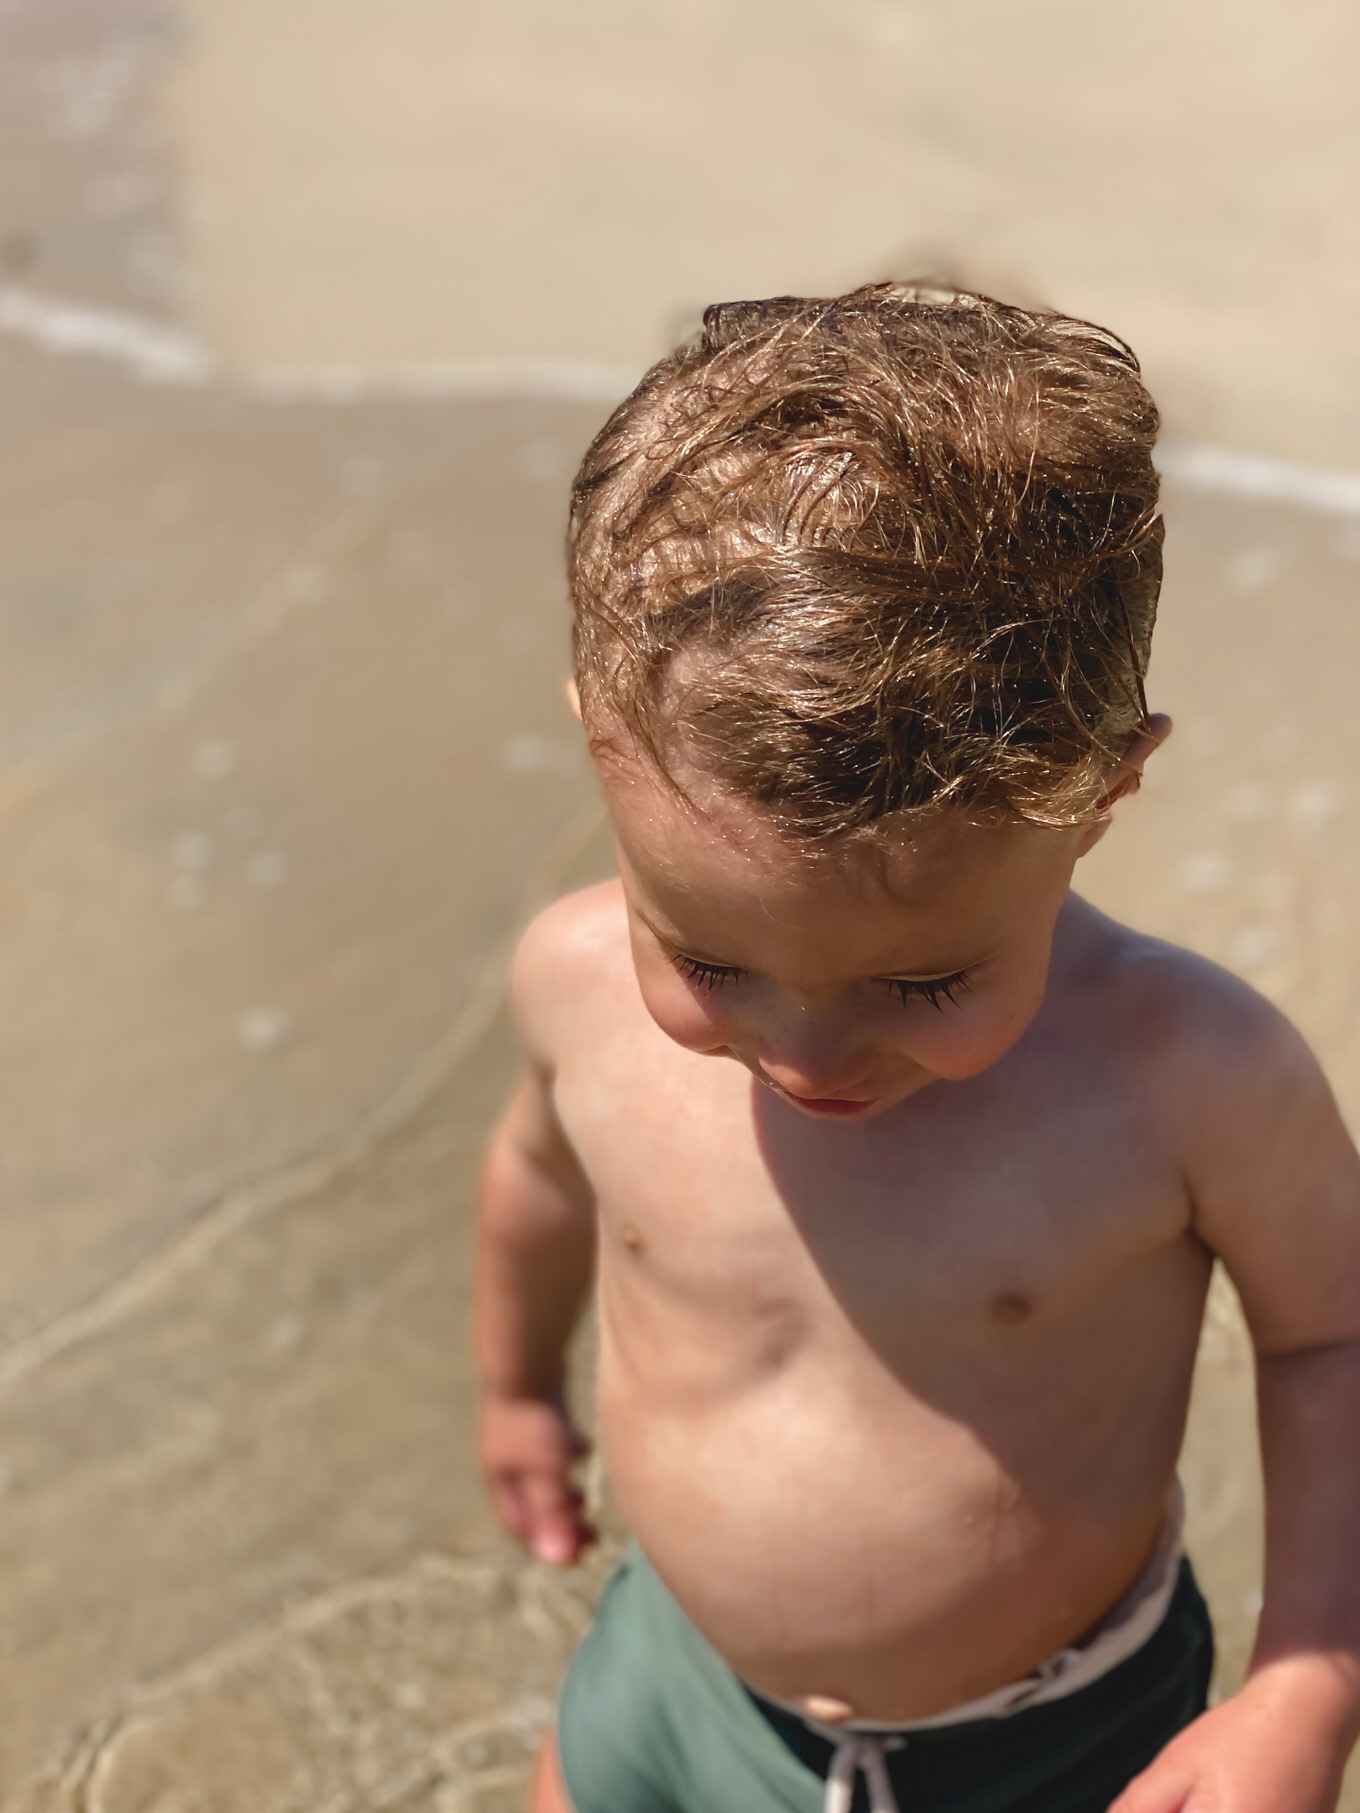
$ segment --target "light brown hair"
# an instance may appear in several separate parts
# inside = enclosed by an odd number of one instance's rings
[[[625,741],[667,775],[694,764],[804,839],[839,835],[895,812],[955,805],[1062,824],[1091,811],[1132,729],[1147,719],[1143,688],[1161,574],[1157,481],[1151,455],[1159,420],[1132,351],[1112,333],[1081,320],[922,284],[874,284],[830,300],[783,298],[710,307],[701,338],[655,365],[594,440],[574,485],[569,547],[577,678],[585,721],[597,748]]]

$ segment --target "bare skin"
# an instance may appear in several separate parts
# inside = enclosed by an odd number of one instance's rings
[[[500,1515],[543,1558],[568,1564],[592,1538],[569,1475],[581,1446],[560,1408],[563,1347],[598,1266],[601,1435],[613,1487],[629,1526],[691,1619],[752,1686],[832,1715],[894,1720],[928,1716],[1020,1677],[1094,1624],[1142,1567],[1166,1511],[1210,1265],[1221,1255],[1243,1297],[1258,1352],[1270,1528],[1266,1599],[1253,1674],[1240,1695],[1196,1721],[1119,1800],[1119,1813],[1327,1813],[1360,1717],[1360,1165],[1313,1060],[1274,1009],[1214,967],[1116,926],[1068,892],[1074,864],[1103,830],[970,825],[954,819],[810,859],[742,805],[710,795],[687,807],[637,767],[613,762],[604,774],[620,842],[622,880],[558,903],[528,933],[518,962],[517,1003],[529,1066],[489,1154],[484,1202],[479,1338],[485,1384],[483,1459]],[[550,1753],[535,1790],[538,1813],[563,1805]]]
[[[555,1741],[549,1736],[541,1747],[536,1763],[531,1793],[531,1813],[573,1813],[562,1782]]]

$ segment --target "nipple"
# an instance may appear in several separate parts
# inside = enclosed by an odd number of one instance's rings
[[[828,1724],[841,1724],[855,1717],[855,1707],[850,1703],[837,1697],[817,1694],[810,1694],[801,1698],[798,1704],[807,1717]]]
[[[1030,1317],[1034,1309],[1033,1301],[1023,1292],[1016,1290],[1004,1291],[994,1298],[991,1307],[996,1318],[1004,1323],[1014,1324],[1024,1321]]]

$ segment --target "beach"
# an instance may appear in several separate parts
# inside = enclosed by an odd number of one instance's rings
[[[1183,263],[1140,292],[1108,227],[1085,259],[1036,213],[1025,239],[1007,202],[999,44],[979,58],[972,141],[918,73],[927,53],[964,94],[967,44],[1004,8],[970,5],[944,36],[924,7],[852,6],[828,50],[802,7],[778,55],[789,92],[817,90],[832,121],[856,113],[854,73],[877,46],[854,145],[873,181],[816,247],[793,243],[823,180],[814,169],[744,267],[738,193],[649,264],[622,228],[636,171],[592,214],[588,172],[626,131],[647,139],[647,170],[680,168],[692,65],[676,62],[672,114],[608,116],[588,40],[534,42],[535,9],[510,6],[497,27],[403,0],[380,32],[373,8],[347,0],[324,32],[312,4],[67,0],[0,10],[0,628],[1,1074],[6,1111],[0,1244],[0,1813],[510,1813],[617,1537],[598,1473],[605,1551],[576,1576],[528,1564],[496,1531],[474,1470],[468,1328],[471,1200],[481,1143],[515,1067],[503,999],[514,936],[542,902],[611,871],[610,840],[564,689],[568,643],[560,549],[568,484],[583,447],[631,378],[729,277],[791,289],[877,277],[923,257],[1095,312],[1142,345],[1166,418],[1167,581],[1148,693],[1178,728],[1080,881],[1096,904],[1234,968],[1298,1020],[1360,1127],[1360,722],[1351,699],[1360,632],[1360,460],[1353,345],[1338,326],[1360,285],[1349,150],[1326,149],[1330,73],[1290,154],[1297,190],[1262,189],[1255,225],[1241,226],[1241,120],[1198,121],[1213,216],[1173,215]],[[1183,1463],[1190,1549],[1216,1616],[1220,1693],[1242,1678],[1260,1598],[1262,1537],[1248,1342],[1230,1289],[1214,1284]],[[698,5],[647,8],[637,84],[675,37],[697,59],[714,15]],[[1276,68],[1268,21],[1232,44],[1278,127],[1299,70]],[[444,46],[468,105],[452,125],[407,73]],[[1295,288],[1272,269],[1256,285],[1244,242],[1297,245]],[[537,130],[563,147],[559,189],[539,197],[548,154],[491,155]],[[1184,144],[1165,127],[1149,160],[1151,189],[1169,198]],[[1304,9],[1309,45],[1349,47],[1343,12]],[[409,170],[459,165],[460,181],[417,194]],[[1063,150],[1053,131],[1038,149],[1025,197]],[[711,131],[694,154],[705,185],[723,168]],[[1291,335],[1269,331],[1300,288],[1309,296]],[[884,219],[874,182],[904,196],[901,221]],[[577,1384],[588,1414],[588,1329]]]

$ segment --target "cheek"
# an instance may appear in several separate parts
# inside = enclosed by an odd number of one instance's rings
[[[1016,1042],[1032,1022],[1043,999],[1045,975],[1042,970],[1035,974],[1026,972],[1010,978],[1004,985],[993,984],[984,995],[964,999],[956,1010],[946,1009],[942,1015],[919,1016],[913,1029],[912,1052],[918,1062],[942,1080],[960,1081],[981,1074],[998,1061]]]
[[[981,1074],[998,1061],[1015,1041],[1023,1027],[1015,1030],[988,1017],[939,1032],[933,1037],[924,1037],[917,1043],[915,1054],[922,1065],[941,1080],[962,1081]]]
[[[723,1028],[726,1020],[718,991],[711,994],[691,988],[668,964],[638,964],[639,991],[647,1011],[661,1031],[682,1047],[700,1053],[723,1049],[727,1043]]]

